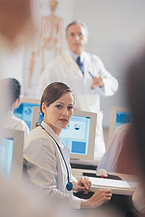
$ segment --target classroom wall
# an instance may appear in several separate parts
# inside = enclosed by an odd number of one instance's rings
[[[144,42],[145,28],[145,15],[144,11],[145,5],[145,0],[107,0],[59,0],[58,3],[59,6],[56,12],[57,15],[63,18],[64,22],[64,30],[68,23],[75,19],[79,19],[83,20],[87,24],[89,32],[89,42],[87,46],[87,51],[97,54],[102,60],[108,71],[117,78],[119,83],[119,87],[118,91],[114,96],[108,97],[101,97],[101,107],[104,113],[104,122],[103,124],[105,128],[109,127],[110,122],[110,118],[111,106],[119,106],[126,107],[127,103],[125,98],[126,94],[126,86],[125,82],[126,78],[126,70],[129,64],[130,60],[138,47]],[[12,59],[8,56],[5,62],[6,62],[4,77],[16,77],[23,84],[25,80],[26,71],[22,70],[22,66],[25,61],[22,61],[23,55],[23,51],[19,51]],[[67,45],[64,40],[63,49],[66,49]],[[39,0],[43,3],[45,1]]]
[[[22,47],[15,50],[7,49],[4,50],[4,47],[0,52],[0,78],[5,78],[12,77],[17,78],[22,84],[23,76],[23,49]]]

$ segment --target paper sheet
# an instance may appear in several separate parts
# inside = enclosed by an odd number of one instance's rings
[[[124,189],[125,188],[127,189],[136,188],[138,184],[137,182],[129,182],[120,180],[116,180],[103,178],[97,178],[89,177],[90,182],[91,180],[92,186],[108,187],[113,188],[120,188]]]

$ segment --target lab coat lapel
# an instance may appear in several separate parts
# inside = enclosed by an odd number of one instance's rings
[[[64,54],[65,61],[66,61],[69,68],[77,77],[82,79],[88,77],[86,76],[90,76],[89,74],[89,70],[90,72],[94,72],[93,66],[92,59],[87,53],[88,52],[83,51],[83,52],[82,56],[83,54],[84,64],[84,76],[82,73],[79,67],[73,59],[70,54],[69,51],[66,51]]]
[[[64,54],[64,58],[67,63],[68,66],[71,71],[78,77],[83,78],[83,75],[79,67],[75,61],[74,60],[69,53],[69,51],[66,51]]]
[[[90,56],[84,51],[83,53],[84,57],[84,77],[87,78],[85,77],[90,76],[89,74],[89,70],[92,74],[93,70],[92,64],[93,66],[92,61],[92,60]]]

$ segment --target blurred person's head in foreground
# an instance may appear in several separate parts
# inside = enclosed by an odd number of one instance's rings
[[[36,30],[36,26],[34,25],[34,21],[32,17],[32,8],[30,2],[30,0],[0,0],[0,34],[8,43],[9,41],[9,45],[14,47],[23,43],[30,40],[32,35],[33,35],[35,30]]]
[[[128,89],[128,100],[131,111],[132,116],[132,120],[133,132],[135,140],[136,156],[138,160],[140,168],[140,173],[142,178],[144,179],[145,177],[145,50],[139,57],[135,59],[129,69],[128,77],[127,81]]]
[[[9,180],[0,174],[0,183],[1,181],[0,190],[0,216],[11,217],[11,216],[16,217],[21,217],[19,216],[28,217],[63,217],[64,215],[64,208],[65,210],[65,214],[68,216],[74,216],[72,212],[68,206],[67,208],[63,202],[59,200],[55,200],[55,198],[42,197],[42,195],[37,191],[36,191],[30,186],[25,183],[24,185],[21,180],[15,175],[15,177],[13,180]],[[57,204],[57,208],[56,210],[56,206]]]

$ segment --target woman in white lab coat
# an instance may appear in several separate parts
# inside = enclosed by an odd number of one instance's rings
[[[65,203],[76,209],[83,208],[94,208],[99,206],[105,203],[110,201],[112,195],[111,190],[107,189],[99,189],[90,199],[86,200],[80,199],[74,196],[73,195],[72,190],[77,191],[83,191],[88,194],[91,184],[86,178],[82,178],[78,181],[70,174],[69,155],[68,149],[64,146],[59,138],[59,134],[61,133],[61,130],[67,126],[72,115],[73,114],[74,98],[73,94],[71,90],[66,84],[59,82],[54,82],[47,86],[44,91],[41,99],[41,103],[40,107],[41,111],[44,116],[44,120],[41,125],[36,128],[30,132],[25,141],[24,150],[24,167],[29,178],[34,186],[36,186],[46,195],[51,196],[58,199],[63,199]]]

